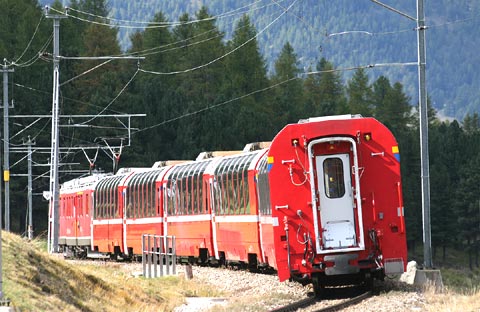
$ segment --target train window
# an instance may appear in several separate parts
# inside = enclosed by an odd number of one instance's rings
[[[245,214],[249,214],[251,213],[250,208],[249,194],[248,183],[248,170],[245,170],[249,168],[245,168],[244,172],[243,173],[243,177],[241,187],[243,196],[242,197],[242,204],[245,208]]]
[[[238,158],[232,158],[226,163],[228,163],[227,168],[227,173],[226,173],[228,181],[227,189],[228,201],[228,208],[227,214],[234,214],[239,212],[239,208],[237,202],[236,185],[237,175],[236,177],[235,166],[237,161],[238,163]]]
[[[323,165],[324,176],[325,182],[324,181],[325,189],[325,193],[327,197],[332,199],[336,198],[340,198],[344,196],[345,192],[344,178],[343,163],[340,158],[328,158],[324,160]]]
[[[179,181],[176,179],[178,175],[178,172],[174,172],[176,173],[173,173],[171,178],[168,180],[166,190],[166,194],[168,198],[167,202],[166,200],[167,210],[168,214],[172,216],[177,214],[178,209],[180,202],[179,185]]]
[[[267,161],[268,157],[264,156],[261,160],[259,164],[257,178],[257,191],[259,207],[260,210],[263,215],[271,215],[272,211],[271,210],[270,198],[269,185],[267,167]]]
[[[152,191],[151,186],[151,180],[150,178],[152,173],[149,173],[145,175],[144,184],[145,182],[145,188],[144,207],[145,205],[144,213],[144,217],[151,217],[152,215],[151,209],[153,206],[154,200],[152,196],[151,197]]]
[[[85,197],[83,203],[83,214],[86,216],[90,215],[89,214],[88,209],[89,198],[89,194],[87,194],[89,193],[85,194]]]
[[[145,185],[143,179],[140,177],[138,180],[138,191],[139,195],[138,204],[137,217],[144,217],[145,203],[144,198],[145,200]]]
[[[180,185],[180,189],[179,194],[180,195],[179,200],[179,204],[177,214],[180,215],[184,214],[184,211],[186,203],[186,199],[187,193],[185,177],[179,180]]]
[[[136,206],[135,217],[138,218],[142,216],[143,204],[143,186],[141,182],[142,182],[139,177],[136,182],[137,182],[136,188],[137,192],[137,197]]]
[[[110,187],[107,190],[108,194],[106,200],[107,198],[107,202],[105,204],[104,216],[105,218],[109,218],[113,216],[112,209],[113,208],[111,203],[113,202],[115,189],[116,188]]]
[[[78,195],[77,197],[76,210],[75,214],[81,217],[83,215],[82,212],[83,205],[82,204],[82,195]]]

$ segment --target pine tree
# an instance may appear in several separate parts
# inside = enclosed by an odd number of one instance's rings
[[[477,113],[471,114],[473,115],[467,114],[465,117],[463,121],[463,127],[464,131],[468,134],[474,134],[479,132],[480,130],[480,121],[479,114]]]
[[[276,117],[274,123],[274,127],[277,131],[284,127],[287,123],[296,122],[301,116],[306,117],[303,112],[303,98],[302,81],[298,76],[301,71],[298,66],[298,62],[297,57],[292,46],[287,42],[284,46],[275,64],[275,73],[272,78],[272,84],[277,84],[282,83],[281,85],[275,87],[275,92],[272,115]],[[289,80],[286,84],[282,82]]]
[[[318,73],[310,74],[304,82],[305,104],[305,109],[308,116],[325,116],[337,114],[343,114],[347,113],[346,106],[346,101],[344,93],[344,88],[339,74],[335,72],[333,64],[328,61],[323,57],[318,63],[316,67]]]
[[[409,97],[403,92],[403,87],[400,83],[396,82],[392,88],[387,77],[381,76],[374,82],[373,87],[372,101],[374,116],[388,127],[394,134],[398,135],[402,132],[407,131],[408,126],[412,123],[412,119],[410,101]]]
[[[196,19],[202,21],[193,24],[186,13],[180,19],[181,24],[173,29],[174,40],[179,43],[176,55],[176,65],[179,71],[189,70],[174,77],[176,91],[174,100],[185,113],[195,113],[179,121],[177,143],[181,148],[183,157],[194,158],[202,151],[216,149],[220,149],[224,143],[223,136],[228,125],[223,123],[222,113],[225,111],[224,107],[210,109],[221,97],[221,92],[225,79],[225,64],[222,58],[225,48],[222,41],[223,33],[218,30],[214,21],[205,8],[201,8],[196,15]]]
[[[139,100],[133,112],[141,112],[147,115],[144,121],[140,124],[140,128],[150,127],[162,122],[166,122],[164,126],[155,127],[147,131],[142,131],[135,137],[133,150],[143,159],[143,163],[153,163],[158,160],[173,159],[177,158],[175,145],[177,121],[169,122],[174,118],[181,115],[181,111],[170,99],[175,96],[173,80],[172,76],[140,73],[138,79],[132,83],[133,92]],[[162,12],[157,12],[144,32],[135,35],[137,44],[133,46],[138,54],[147,58],[140,65],[142,69],[157,72],[169,72],[173,70],[173,58],[174,51],[169,50],[173,47],[172,32],[166,27],[152,27],[169,23]],[[139,159],[134,155],[126,154],[131,159]]]
[[[0,55],[1,65],[6,65],[15,72],[8,72],[8,92],[9,103],[2,103],[2,106],[14,104],[14,106],[9,108],[10,114],[9,122],[10,142],[11,146],[22,146],[22,139],[30,135],[34,138],[39,146],[49,146],[51,141],[50,132],[42,129],[50,121],[38,119],[38,123],[24,118],[13,118],[12,115],[51,114],[52,68],[51,63],[42,61],[39,57],[39,52],[51,52],[42,48],[47,41],[52,31],[52,22],[47,20],[37,2],[33,0],[5,0],[1,2],[0,17]],[[23,160],[26,154],[10,152],[10,167],[12,174],[10,182],[10,230],[20,233],[24,232],[25,218],[24,209],[16,209],[20,207],[27,207],[27,201],[25,189],[26,179],[19,177],[13,177],[14,173],[27,173],[27,162]],[[41,211],[35,221],[36,229],[41,227],[47,213]],[[45,174],[45,168],[33,166],[33,175],[38,176]],[[35,187],[49,189],[43,183],[47,184],[46,179],[37,179]],[[36,205],[33,210],[36,216],[42,205]],[[4,134],[2,129],[1,135],[2,139]],[[38,24],[38,31],[34,34]],[[4,155],[2,151],[2,160]]]
[[[236,26],[232,39],[228,44],[229,51],[234,51],[226,58],[227,70],[227,75],[226,96],[232,98],[244,96],[267,87],[269,83],[266,74],[266,65],[262,55],[260,53],[256,37],[256,31],[254,27],[251,23],[249,17],[245,15],[240,20]],[[267,98],[264,93],[255,93],[234,102],[231,107],[231,112],[227,124],[231,124],[228,140],[229,147],[237,149],[242,148],[245,143],[266,140],[270,140],[273,136],[267,132],[272,128],[270,123],[271,117]]]
[[[334,71],[334,67],[332,63],[328,62],[323,57],[317,66],[317,70],[323,72],[320,74],[319,89],[320,93],[322,96],[321,101],[321,105],[323,112],[321,112],[322,115],[326,115],[341,114],[347,113],[346,108],[346,100],[344,91],[345,89],[343,85],[341,77],[339,72]]]
[[[471,158],[461,170],[461,175],[455,201],[456,211],[459,233],[459,237],[461,245],[468,254],[469,264],[470,270],[473,270],[474,262],[477,267],[479,266],[478,257],[480,242],[480,196],[478,190],[478,182],[480,178],[480,158],[478,153],[477,157]]]
[[[87,113],[96,113],[102,110],[122,87],[118,78],[118,72],[120,67],[118,62],[112,61],[107,64],[100,67],[93,72],[83,76],[73,82],[73,87],[78,90],[75,96],[81,99],[89,105],[70,107],[65,107],[66,112]],[[120,54],[120,48],[117,39],[117,30],[111,27],[90,23],[84,30],[82,34],[83,42],[83,48],[81,52],[81,56],[95,57],[100,56],[115,56]],[[103,0],[85,0],[79,2],[80,9],[95,15],[104,16],[108,14],[107,3]],[[76,65],[76,74],[80,75],[103,62],[98,60],[94,61],[79,61]],[[93,19],[98,22],[100,18]]]
[[[358,68],[355,72],[353,76],[347,85],[346,89],[348,101],[348,106],[350,113],[355,114],[360,114],[364,116],[372,116],[373,112],[372,95],[372,90],[369,84],[368,76],[363,68]]]

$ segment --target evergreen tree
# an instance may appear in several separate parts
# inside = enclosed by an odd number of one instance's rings
[[[463,127],[464,131],[468,134],[477,134],[480,130],[480,121],[479,114],[475,113],[471,115],[469,114],[464,118],[463,123]]]
[[[317,66],[317,70],[321,72],[319,82],[319,91],[321,95],[321,100],[320,105],[321,109],[320,114],[323,115],[328,115],[341,114],[346,113],[345,110],[346,101],[344,93],[344,89],[342,81],[339,73],[335,72],[333,64],[329,62],[322,58]]]
[[[346,106],[346,100],[344,94],[344,88],[339,74],[334,71],[334,66],[323,57],[318,63],[316,68],[318,73],[312,74],[306,79],[304,84],[305,104],[305,109],[308,116],[325,116],[337,114],[343,114],[347,113]]]
[[[177,134],[176,128],[178,123],[169,121],[181,115],[181,110],[169,99],[175,96],[174,90],[172,90],[173,80],[172,76],[140,73],[138,80],[134,81],[132,86],[133,92],[139,100],[136,107],[132,107],[132,112],[145,113],[146,117],[138,128],[150,127],[166,121],[165,125],[152,128],[147,131],[142,131],[134,136],[134,147],[127,154],[128,159],[139,159],[136,154],[141,155],[142,162],[151,164],[159,160],[176,159],[175,142]],[[173,70],[173,57],[174,51],[169,51],[172,47],[172,34],[167,27],[152,27],[169,23],[162,12],[157,12],[140,39],[140,33],[135,35],[136,41],[141,44],[133,46],[138,55],[145,56],[145,60],[141,62],[141,67],[146,70],[157,72],[169,72]]]
[[[461,176],[455,202],[457,219],[461,245],[468,254],[469,264],[470,270],[473,270],[474,265],[479,268],[478,256],[480,243],[480,196],[478,191],[478,182],[480,178],[480,154],[477,154],[477,157],[471,158],[461,170]]]
[[[454,202],[456,197],[451,194],[455,194],[459,179],[458,172],[462,164],[464,163],[462,154],[458,150],[464,143],[464,136],[457,122],[451,123],[443,123],[431,126],[429,130],[430,177],[431,203],[432,246],[434,249],[434,255],[437,248],[441,246],[443,253],[443,259],[446,258],[447,247],[452,246],[455,240],[455,235],[451,234],[455,232],[456,223],[451,221],[455,220]]]
[[[201,21],[194,24],[189,23],[190,19],[186,14],[181,17],[182,24],[173,29],[174,40],[178,43],[178,48],[176,65],[179,71],[190,70],[186,73],[179,74],[175,78],[175,100],[185,113],[201,112],[189,116],[179,121],[177,144],[181,147],[183,157],[192,158],[196,157],[200,151],[219,149],[226,143],[224,137],[229,125],[224,123],[225,107],[210,109],[214,104],[222,100],[221,94],[225,79],[225,65],[222,57],[225,52],[225,48],[222,41],[223,33],[219,31],[214,21],[204,6],[196,13],[196,19]]]
[[[70,107],[65,107],[65,112],[68,113],[74,112],[79,113],[96,113],[102,110],[122,87],[118,78],[118,74],[120,67],[118,62],[112,61],[98,68],[94,71],[79,78],[73,82],[73,87],[77,89],[75,96],[81,99],[89,105]],[[83,42],[83,48],[81,52],[81,56],[95,57],[100,56],[114,56],[120,54],[120,48],[117,39],[117,30],[111,27],[90,23],[84,30],[82,34]],[[102,0],[84,0],[79,2],[80,9],[89,13],[101,16],[106,16],[108,12],[106,1]],[[76,65],[76,75],[81,75],[96,66],[105,61],[79,61]],[[94,18],[97,23],[101,18]]]
[[[348,83],[346,89],[348,101],[348,106],[350,113],[355,114],[360,114],[363,116],[372,116],[373,112],[372,94],[372,90],[369,84],[368,76],[363,68],[358,68],[355,72],[352,78]]]
[[[47,42],[52,30],[52,23],[45,18],[43,12],[35,0],[3,0],[0,12],[0,59],[1,65],[6,65],[15,71],[8,73],[8,95],[9,103],[2,103],[2,105],[14,105],[8,109],[10,114],[9,122],[10,142],[11,146],[22,146],[22,140],[29,135],[34,138],[39,146],[50,146],[50,131],[43,131],[42,127],[50,125],[49,121],[38,119],[36,123],[31,119],[22,118],[18,119],[12,117],[12,115],[47,114],[51,113],[52,68],[51,63],[40,61],[39,52],[49,52],[48,47],[42,48]],[[26,189],[26,178],[13,176],[14,174],[27,172],[27,163],[24,159],[26,154],[10,152],[10,159],[11,178],[10,183],[10,230],[22,233],[25,229],[25,210],[18,208],[27,206]],[[41,227],[46,221],[47,212],[39,211],[42,207],[37,204],[34,208],[35,227]],[[45,173],[44,168],[33,166],[33,174],[39,176]],[[35,187],[44,187],[49,183],[42,179],[37,179]],[[2,140],[4,135],[2,129],[1,134]],[[35,32],[38,24],[38,30]]]
[[[273,112],[272,116],[275,116],[274,127],[277,131],[284,127],[287,123],[296,122],[303,115],[302,110],[302,96],[303,98],[302,82],[298,76],[301,71],[298,67],[297,57],[291,45],[287,42],[284,46],[280,55],[275,63],[275,73],[272,78],[272,84],[277,84],[289,80],[289,82],[281,84],[275,88],[275,92],[273,104]]]
[[[259,50],[258,43],[255,37],[256,31],[248,16],[244,15],[237,24],[232,39],[228,44],[228,49],[233,52],[226,58],[227,66],[227,76],[226,95],[231,98],[241,97],[267,87],[269,83],[266,74],[266,64]],[[255,93],[233,103],[232,112],[228,124],[232,125],[228,140],[230,148],[238,149],[243,147],[245,143],[258,141],[269,140],[272,138],[272,134],[267,131],[272,128],[270,124],[271,116],[267,99],[264,93]]]
[[[373,105],[374,116],[388,127],[394,134],[399,135],[399,133],[407,131],[408,127],[412,122],[410,100],[408,96],[404,94],[403,87],[400,83],[396,82],[392,88],[389,81],[386,77],[382,76],[377,79],[373,85],[372,103]]]

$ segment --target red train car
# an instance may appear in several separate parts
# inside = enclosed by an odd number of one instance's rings
[[[108,176],[107,174],[94,174],[90,176],[72,180],[64,183],[60,189],[59,198],[59,207],[60,211],[59,216],[59,246],[66,252],[75,256],[86,255],[86,249],[91,246],[91,225],[93,201],[93,192],[96,185],[99,181]]]
[[[258,206],[256,182],[257,168],[261,159],[266,153],[266,149],[249,152],[244,152],[236,155],[218,158],[207,168],[205,175],[208,180],[208,201],[211,207],[211,224],[213,245],[215,258],[223,263],[228,262],[242,264],[248,264],[250,268],[255,268],[260,264],[265,265],[266,261],[263,250],[262,232]]]
[[[279,279],[310,277],[317,294],[327,285],[365,281],[369,284],[374,277],[383,278],[384,274],[401,273],[405,270],[407,252],[403,207],[398,143],[388,129],[375,119],[347,115],[341,116],[314,118],[288,125],[278,133],[272,142],[268,155],[270,195],[274,225],[275,250]]]
[[[127,237],[127,230],[136,231],[128,225],[139,223],[135,220],[139,217],[149,216],[156,217],[155,207],[155,192],[149,179],[143,180],[141,185],[138,181],[138,177],[146,178],[145,172],[154,170],[151,168],[125,168],[120,170],[116,175],[106,177],[96,184],[94,192],[94,203],[92,219],[92,230],[91,234],[92,240],[92,250],[113,255],[115,257],[119,255],[126,256],[130,254],[126,241]],[[146,200],[152,201],[147,205]],[[127,215],[129,219],[127,223]]]
[[[206,167],[212,162],[212,158],[178,165],[170,169],[162,181],[159,196],[163,197],[163,227],[162,234],[176,237],[176,254],[180,257],[193,257],[198,258],[200,262],[206,263],[213,252],[213,247],[211,223],[211,211],[206,197],[208,192],[204,174]]]
[[[161,182],[168,171],[171,167],[161,167],[150,170],[135,172],[125,181],[123,195],[126,203],[123,215],[123,235],[122,246],[119,253],[129,256],[141,254],[141,238],[143,234],[147,234],[164,235],[163,230],[163,198],[159,193],[161,186]]]

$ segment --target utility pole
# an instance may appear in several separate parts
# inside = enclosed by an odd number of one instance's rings
[[[423,234],[424,254],[424,267],[427,269],[433,269],[431,246],[431,232],[430,209],[430,189],[429,168],[428,137],[428,109],[426,85],[426,43],[425,32],[427,28],[425,25],[424,0],[416,0],[417,15],[416,19],[377,0],[371,0],[371,1],[407,18],[416,22],[418,57],[418,76],[419,98],[420,140],[421,162],[422,207]]]
[[[424,249],[424,265],[427,270],[433,268],[431,245],[431,232],[430,209],[430,189],[429,172],[428,129],[428,109],[426,85],[426,44],[425,31],[426,33],[424,6],[424,0],[417,0],[417,31],[418,53],[418,69],[419,93],[420,134],[421,154],[421,170],[422,192],[423,237]]]
[[[4,151],[4,158],[8,159],[8,113],[8,107],[9,103],[8,98],[8,73],[13,71],[13,69],[8,69],[5,61],[2,68],[3,76],[3,98],[4,112],[6,112],[6,116],[4,119],[4,129],[5,141],[4,149],[6,145],[6,148]],[[4,298],[3,293],[3,261],[2,238],[2,221],[1,214],[2,210],[1,201],[1,182],[0,185],[0,305],[10,302]],[[5,208],[5,229],[9,232],[9,209]],[[7,187],[7,181],[8,179],[4,179]],[[5,202],[7,205],[7,197],[5,198]],[[5,192],[6,196],[7,196],[8,192]],[[6,227],[8,223],[8,228]],[[7,159],[7,165],[8,161]],[[5,167],[8,168],[8,166]]]
[[[3,178],[5,185],[5,213],[4,217],[5,223],[5,230],[10,232],[10,216],[9,183],[10,174],[9,169],[9,129],[8,125],[9,115],[9,109],[8,86],[8,73],[14,71],[13,69],[9,69],[6,64],[6,59],[2,69],[3,75],[3,97],[4,119],[3,117],[4,125],[4,161],[4,165]]]
[[[59,63],[59,37],[60,19],[68,17],[65,15],[48,15],[49,8],[46,6],[46,18],[53,18],[53,29],[54,33],[53,38],[53,87],[52,110],[52,124],[51,143],[50,172],[50,179],[49,190],[50,194],[49,205],[48,245],[48,249],[49,253],[58,252],[58,246],[59,208],[59,187],[58,183],[59,143]]]
[[[31,240],[33,239],[33,216],[32,195],[32,145],[35,145],[35,142],[31,140],[30,136],[28,136],[28,141],[23,145],[27,145],[28,149],[28,204],[28,223],[27,227],[28,239]]]

